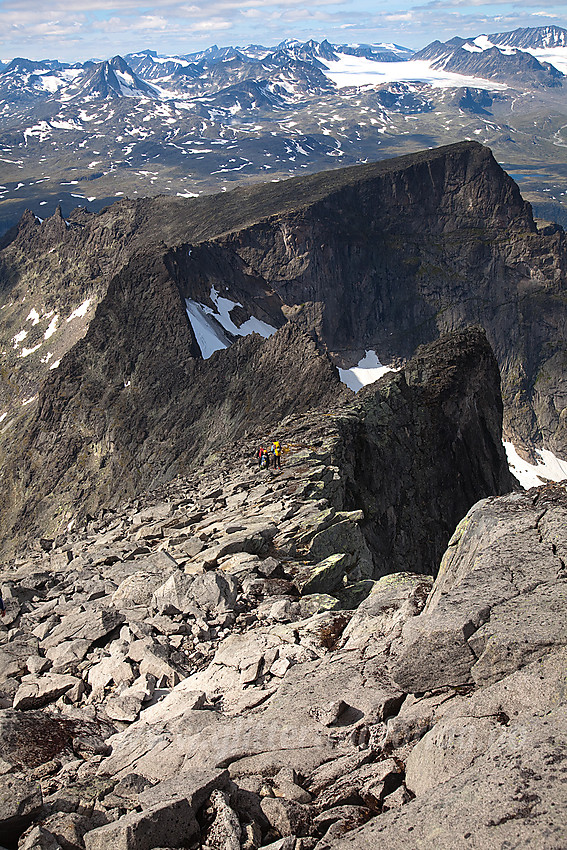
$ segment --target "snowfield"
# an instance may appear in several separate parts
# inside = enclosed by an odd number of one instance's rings
[[[542,460],[536,464],[531,464],[521,458],[517,453],[512,443],[504,441],[504,445],[506,450],[509,467],[522,486],[527,489],[540,486],[547,481],[562,481],[567,479],[567,462],[558,458],[551,452],[547,450],[536,450]]]
[[[390,371],[397,371],[391,367],[385,366],[380,362],[376,353],[374,350],[367,350],[364,357],[359,362],[357,366],[346,369],[338,369],[341,381],[354,391],[358,392],[362,387],[372,383]]]
[[[507,85],[488,80],[432,69],[429,62],[424,60],[414,60],[395,62],[382,62],[345,54],[341,54],[340,60],[336,61],[323,60],[329,69],[323,73],[340,88],[348,86],[376,86],[394,82],[420,82],[436,88],[447,88],[469,86],[494,91],[507,90]]]
[[[215,351],[227,348],[232,343],[232,339],[224,331],[233,336],[246,336],[252,333],[257,333],[267,339],[278,329],[252,316],[240,326],[236,326],[230,317],[230,313],[233,308],[242,305],[238,302],[220,296],[216,289],[212,286],[209,299],[215,304],[216,310],[206,305],[200,304],[190,299],[186,299],[186,310],[194,333],[204,359],[208,359]]]

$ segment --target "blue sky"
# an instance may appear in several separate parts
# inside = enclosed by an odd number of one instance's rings
[[[393,0],[210,0],[156,0],[143,4],[133,0],[17,0],[0,0],[0,60],[21,56],[34,59],[57,58],[66,61],[83,61],[89,58],[104,58],[143,49],[155,49],[161,54],[191,52],[212,45],[242,45],[258,43],[270,46],[285,38],[328,40],[335,43],[393,42],[414,48],[422,47],[436,38],[445,40],[455,35],[465,36],[552,24],[567,26],[567,0],[526,2],[515,0],[493,3],[482,0],[435,0],[411,3]]]

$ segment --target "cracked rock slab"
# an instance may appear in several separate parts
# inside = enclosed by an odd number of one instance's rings
[[[404,627],[401,643],[396,649],[393,670],[394,681],[408,693],[424,692],[447,685],[456,686],[472,682],[487,684],[498,680],[554,649],[567,643],[567,576],[557,549],[558,520],[564,516],[567,494],[557,487],[548,494],[531,491],[478,502],[459,525],[444,556],[435,585],[422,614],[409,620]]]
[[[565,824],[567,820],[567,785],[564,780],[565,753],[567,749],[567,715],[562,706],[545,717],[536,718],[529,723],[517,723],[508,734],[501,736],[463,772],[397,810],[389,811],[374,819],[367,825],[345,835],[338,842],[320,843],[321,850],[373,850],[382,846],[392,850],[406,850],[410,847],[418,847],[422,850],[468,850],[472,847],[494,850],[531,847],[560,850],[565,847]]]

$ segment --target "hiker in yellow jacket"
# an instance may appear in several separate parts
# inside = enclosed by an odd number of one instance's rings
[[[277,440],[272,443],[271,451],[273,455],[273,464],[274,468],[281,469],[281,447],[280,442]]]

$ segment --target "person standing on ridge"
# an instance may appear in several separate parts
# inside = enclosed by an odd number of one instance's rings
[[[259,467],[262,469],[269,468],[269,455],[268,451],[261,446],[257,454]]]
[[[280,442],[277,440],[273,442],[271,450],[273,454],[273,458],[274,468],[281,469],[281,449]]]

